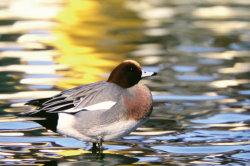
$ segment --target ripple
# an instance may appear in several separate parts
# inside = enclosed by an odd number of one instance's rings
[[[250,81],[246,79],[242,79],[238,80],[222,80],[214,81],[208,84],[210,85],[210,86],[218,88],[225,88],[233,86],[239,86],[241,84],[249,83]]]
[[[160,157],[138,157],[139,161],[137,162],[147,162],[160,161],[161,160]]]
[[[26,91],[28,92],[22,91],[24,92],[19,92],[11,94],[0,94],[0,99],[7,99],[11,100],[18,99],[28,98],[29,99],[34,98],[38,98],[49,97],[55,95],[59,93],[59,91]]]
[[[64,76],[60,74],[55,74],[57,73],[53,74],[25,74],[24,73],[23,78],[58,78]]]
[[[190,52],[197,53],[202,52],[200,53],[211,52],[221,52],[225,50],[225,48],[219,47],[210,47],[194,46],[178,46],[177,49],[184,52]]]
[[[130,146],[118,145],[104,145],[104,149],[110,150],[114,151],[112,150],[121,150],[130,149],[131,147]]]
[[[244,165],[249,161],[249,128],[249,87],[249,41],[250,37],[249,28],[249,0],[208,1],[193,0],[189,1],[177,0],[172,1],[156,0],[137,1],[126,0],[121,2],[109,1],[104,5],[97,0],[86,1],[78,0],[65,3],[60,0],[39,0],[30,2],[30,0],[0,0],[0,33],[0,51],[0,80],[1,86],[0,105],[0,155],[0,164],[9,165],[127,165],[135,164],[148,165]],[[20,120],[14,115],[18,112],[27,111],[28,107],[23,105],[28,99],[47,97],[58,94],[58,88],[64,89],[85,83],[99,81],[104,74],[109,72],[115,64],[127,58],[138,60],[146,70],[159,72],[158,76],[144,81],[154,93],[154,110],[148,122],[134,132],[120,140],[104,143],[105,148],[103,158],[97,156],[90,153],[91,143],[84,142],[71,138],[63,137],[48,131],[37,124],[25,119]],[[63,9],[56,18],[57,11]]]
[[[233,19],[231,18],[245,17],[249,17],[250,15],[248,11],[248,9],[239,8],[235,7],[225,6],[214,6],[210,7],[202,7],[198,8],[192,12],[193,15],[199,18],[212,19],[210,18],[223,19],[228,18]]]
[[[132,52],[131,53],[132,56],[136,56],[140,57],[147,56],[151,56],[164,55],[165,53],[165,51],[163,49],[155,47],[151,47],[151,45],[147,46],[149,47],[141,47],[137,50]]]
[[[162,150],[170,153],[183,154],[190,155],[197,154],[195,155],[211,154],[215,154],[226,153],[240,149],[248,150],[250,147],[250,145],[246,145],[242,146],[155,146],[151,147],[154,148],[158,150]]]
[[[158,95],[154,95],[153,98],[154,100],[159,102],[160,101],[200,101],[217,100],[221,100],[229,97],[222,95],[191,95],[193,94],[187,95],[174,95],[168,94],[170,95],[162,94],[156,94]]]
[[[151,29],[147,29],[144,33],[146,34],[144,35],[153,36],[163,36],[169,34],[169,31],[167,29],[163,28],[149,28]],[[165,52],[164,53],[165,55]]]
[[[154,20],[157,19],[168,19],[172,17],[176,14],[175,10],[171,9],[173,8],[165,7],[160,7],[158,8],[154,8],[142,11],[141,10],[140,17],[142,18],[151,20],[150,19]]]
[[[194,22],[194,26],[196,26],[198,28],[203,28],[211,30],[217,33],[226,34],[228,34],[235,31],[242,31],[247,30],[250,25],[250,23],[248,22],[238,20],[236,21],[232,20],[234,21],[228,20],[230,21],[219,21],[221,22],[215,21],[209,21],[209,22],[202,20],[203,21],[198,21]]]
[[[178,80],[187,81],[201,81],[203,82],[208,81],[212,81],[216,79],[218,77],[216,76],[206,76],[202,75],[204,76],[200,75],[176,75],[176,79]]]
[[[53,86],[51,85],[29,85],[28,87],[32,89],[41,89],[48,90],[53,88]]]
[[[18,142],[27,143],[45,142],[52,142],[57,144],[58,145],[65,147],[86,147],[86,143],[82,141],[77,140],[72,138],[56,137],[48,137],[44,136],[36,137],[17,137],[6,136],[4,137],[0,137],[0,142],[5,142],[9,143],[11,142],[20,143]]]
[[[234,49],[235,50],[241,50],[239,51],[245,50],[249,50],[250,48],[250,42],[241,42],[237,43],[232,43],[230,44],[230,48]]]
[[[224,61],[219,59],[214,59],[202,58],[204,59],[200,59],[197,61],[201,64],[212,65],[216,65],[223,64]]]
[[[191,120],[191,122],[196,123],[206,124],[221,123],[225,123],[240,122],[250,120],[250,115],[248,114],[242,114],[230,113],[227,113],[223,114],[217,114],[211,117],[209,117],[205,119],[201,119]]]
[[[192,72],[196,71],[198,67],[196,66],[190,66],[178,65],[174,65],[176,66],[172,66],[172,69],[177,72]]]
[[[250,71],[250,63],[237,63],[233,66],[235,67],[229,68],[225,68],[219,69],[219,73],[231,74],[232,73],[246,73]]]
[[[249,144],[249,142],[242,142],[239,140],[247,140],[248,138],[248,136],[247,135],[243,135],[247,133],[246,131],[233,131],[221,130],[217,130],[214,128],[211,127],[206,130],[197,130],[188,132],[181,134],[162,136],[158,136],[153,138],[154,140],[158,140],[165,141],[163,140],[174,142],[179,140],[180,141],[181,140],[186,143],[188,142],[189,143],[193,142],[194,143],[202,142],[206,142],[210,144],[227,144],[240,145]],[[238,142],[226,142],[234,139],[238,139]]]
[[[0,122],[0,128],[1,126],[0,130],[21,130],[35,128],[42,127],[38,124],[33,122]]]
[[[250,90],[242,90],[238,91],[239,94],[244,95],[250,95]]]
[[[250,160],[250,153],[237,153],[239,154],[232,155],[232,157],[239,158],[239,159],[243,159]]]

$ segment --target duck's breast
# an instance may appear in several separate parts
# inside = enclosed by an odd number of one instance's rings
[[[123,101],[127,111],[127,119],[132,120],[141,120],[147,117],[151,114],[152,110],[152,96],[150,90],[144,85],[142,84],[138,84],[128,89],[128,95],[123,95]]]

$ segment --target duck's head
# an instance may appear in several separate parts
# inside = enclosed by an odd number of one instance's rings
[[[111,73],[107,81],[110,82],[114,83],[124,88],[129,88],[135,85],[143,78],[153,76],[157,74],[156,72],[149,72],[142,70],[140,64],[133,60],[125,60],[116,67],[114,69]]]

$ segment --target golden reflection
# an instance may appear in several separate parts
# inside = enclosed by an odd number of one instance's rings
[[[12,153],[0,152],[0,156],[14,156],[16,154]]]
[[[6,122],[7,121],[8,122],[12,120],[16,121],[16,118],[18,117],[14,116],[0,116],[0,122]]]
[[[146,136],[144,135],[149,136],[153,136],[154,134],[154,136],[158,135],[162,135],[166,134],[173,133],[173,131],[154,131],[154,128],[137,128],[139,129],[131,133],[131,135],[142,135]],[[141,132],[142,131],[144,132]]]
[[[208,161],[191,161],[190,164],[195,164],[195,165],[199,164],[200,166],[200,164],[205,165],[219,165],[220,163],[219,162],[215,162],[211,161],[212,162]]]
[[[250,81],[246,79],[240,79],[236,80],[223,80],[213,81],[212,83],[208,84],[213,87],[220,88],[226,88],[232,86],[237,86],[241,84],[249,83]]]
[[[145,10],[140,10],[139,12],[141,13],[139,14],[143,19],[150,20],[156,20],[163,19],[163,20],[167,19],[169,20],[176,15],[176,10],[172,9],[174,8],[168,7],[159,7],[157,8],[148,8],[146,9],[145,7]],[[135,3],[134,5],[136,5]]]
[[[82,149],[68,149],[64,150],[61,150],[55,153],[63,156],[70,156],[81,155],[85,153],[91,153],[88,151],[86,151]]]
[[[223,146],[237,145],[248,145],[250,142],[250,141],[244,141],[240,142],[223,142],[213,143],[209,143],[210,145]]]
[[[250,15],[250,14],[247,8],[246,9],[242,8],[238,8],[225,6],[215,6],[211,7],[205,7],[199,8],[193,11],[193,15],[199,18],[208,19],[214,19],[214,18],[218,19],[222,19],[236,17],[249,17]]]
[[[224,6],[216,6],[214,7],[199,8],[195,10],[194,10],[192,14],[197,17],[202,18],[225,18],[232,17],[234,13],[232,9],[228,7]]]
[[[250,71],[250,63],[237,63],[233,66],[235,67],[229,68],[227,68],[219,69],[219,73],[227,74],[238,73],[245,73]]]
[[[237,21],[219,21],[221,22],[215,21],[197,21],[193,23],[193,25],[194,27],[208,29],[217,33],[224,34],[228,34],[237,31],[243,31],[248,29],[249,26],[250,28],[250,24],[249,22]]]
[[[225,51],[226,52],[214,53],[204,53],[200,54],[202,57],[216,59],[222,59],[229,60],[233,59],[237,57],[248,57],[249,55],[249,51]]]
[[[229,130],[236,131],[245,131],[250,130],[250,127],[236,127],[232,129]]]
[[[219,100],[217,102],[222,104],[226,104],[238,102],[238,100],[233,98],[229,98],[225,99]],[[235,110],[234,109],[234,111],[235,111]]]
[[[207,124],[203,126],[214,127],[219,127],[223,128],[224,127],[228,127],[235,128],[245,126],[245,124],[241,123],[220,123],[222,124],[216,123],[218,124],[214,123],[216,124]]]
[[[86,1],[78,0],[68,0],[67,6],[61,11],[57,17],[59,24],[54,30],[56,38],[52,43],[59,51],[62,54],[55,59],[58,63],[66,65],[70,67],[70,71],[62,71],[62,73],[70,79],[59,81],[58,86],[65,88],[70,88],[77,85],[87,83],[99,81],[103,79],[99,76],[110,72],[113,67],[126,58],[126,56],[130,51],[134,50],[135,45],[131,44],[131,43],[140,39],[142,35],[140,30],[134,30],[142,25],[142,21],[138,20],[132,11],[126,10],[123,6],[124,1],[109,0],[104,2],[100,1],[84,0]]]

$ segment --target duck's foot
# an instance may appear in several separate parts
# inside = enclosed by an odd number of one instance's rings
[[[102,154],[103,153],[103,149],[102,142],[103,142],[101,138],[100,138],[97,143],[95,142],[93,142],[93,145],[91,149],[92,151],[92,153],[97,153]]]
[[[99,149],[97,145],[97,143],[93,143],[92,146],[91,150],[93,154],[94,154],[98,153],[99,150],[97,149]]]

